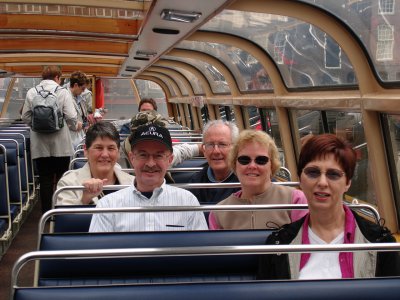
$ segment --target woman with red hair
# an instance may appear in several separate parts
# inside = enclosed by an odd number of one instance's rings
[[[274,245],[281,244],[329,244],[378,243],[395,242],[395,238],[391,234],[388,229],[364,219],[343,204],[343,196],[350,186],[356,163],[356,154],[350,145],[331,133],[311,137],[302,148],[299,159],[298,172],[301,187],[307,199],[309,207],[309,213],[300,220],[283,226],[280,230],[272,233],[265,243]],[[317,279],[350,278],[365,278],[377,276],[395,276],[400,274],[399,256],[397,252],[384,252],[365,251],[361,252],[328,252],[274,254],[262,256],[260,261],[258,279]]]

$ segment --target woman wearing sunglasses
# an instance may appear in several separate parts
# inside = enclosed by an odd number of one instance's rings
[[[343,204],[343,196],[350,186],[356,163],[356,155],[351,145],[332,134],[324,134],[310,138],[302,148],[299,159],[298,172],[300,180],[300,185],[307,198],[309,206],[309,214],[296,222],[283,226],[280,230],[273,233],[267,239],[266,244],[338,244],[361,243],[396,242],[388,229],[364,219]],[[399,274],[399,257],[397,252],[369,252],[364,252],[296,253],[262,256],[259,267],[259,279],[317,279],[350,278],[362,278],[378,276],[392,276]]]
[[[295,203],[306,204],[306,199],[303,193],[295,188],[273,184],[271,180],[280,167],[279,153],[276,145],[272,138],[266,133],[262,131],[250,130],[244,130],[240,134],[236,143],[232,148],[229,154],[229,165],[239,179],[242,189],[217,204],[219,205],[247,205],[252,204],[256,205],[269,204],[291,204]],[[305,215],[308,211],[302,210],[285,211],[283,210],[259,210],[257,211],[215,211],[209,214],[209,229],[259,229],[274,228],[298,219]]]

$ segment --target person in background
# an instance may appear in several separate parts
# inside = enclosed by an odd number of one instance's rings
[[[172,141],[169,132],[166,128],[153,124],[138,126],[130,140],[132,151],[128,154],[136,174],[133,186],[118,191],[103,197],[97,204],[98,208],[134,207],[147,206],[198,206],[200,202],[188,191],[166,184],[164,177],[173,158],[172,149]],[[208,230],[207,225],[203,212],[183,212],[125,213],[115,213],[93,214],[89,232],[153,231],[194,230]]]
[[[266,133],[262,131],[252,130],[245,130],[240,133],[237,141],[232,148],[229,154],[229,165],[239,179],[242,189],[217,204],[219,205],[247,205],[252,204],[256,205],[269,204],[306,204],[307,201],[302,191],[291,187],[273,184],[271,180],[280,167],[279,153],[276,145],[273,139]],[[215,211],[210,213],[209,218],[209,225],[210,229],[264,229],[272,227],[281,226],[292,221],[298,220],[308,212],[304,210],[260,210],[258,211]]]
[[[131,132],[134,132],[139,126],[151,124],[155,124],[163,127],[167,127],[168,121],[160,115],[160,114],[153,110],[148,110],[140,112],[134,116],[131,120],[130,124]],[[173,153],[174,157],[171,163],[171,167],[177,165],[187,159],[189,159],[203,154],[202,148],[200,144],[193,144],[183,143],[179,144],[173,145]],[[127,138],[123,143],[123,149],[126,157],[131,150],[129,138]],[[130,137],[134,137],[131,134]]]
[[[387,243],[396,241],[388,229],[378,224],[366,220],[350,209],[343,202],[343,197],[350,186],[356,164],[356,154],[349,143],[332,134],[324,134],[311,137],[302,148],[299,159],[298,168],[298,175],[300,179],[300,185],[307,199],[309,207],[309,213],[298,221],[285,225],[278,231],[272,233],[267,239],[266,244],[274,245],[283,244],[315,244],[319,245],[330,244]],[[361,252],[322,252],[279,254],[263,255],[260,260],[258,279],[323,279],[346,278],[360,278],[388,276],[398,276],[400,272],[399,252],[385,252],[363,251]]]
[[[202,146],[204,155],[207,161],[203,168],[200,172],[194,174],[189,181],[191,183],[223,183],[240,182],[231,169],[228,162],[228,155],[239,134],[239,130],[236,124],[228,121],[218,120],[214,120],[209,122],[204,126],[203,133],[203,141]],[[228,197],[234,192],[238,191],[240,188],[213,188],[211,189],[191,189],[191,191],[201,203],[216,203]]]
[[[157,111],[157,105],[154,99],[150,98],[145,98],[141,100],[138,105],[138,110],[139,112],[144,111],[152,110]]]
[[[91,126],[87,131],[85,141],[84,152],[88,162],[81,168],[70,172],[62,177],[57,184],[57,189],[67,186],[76,186],[83,185],[86,190],[68,190],[63,192],[58,195],[56,205],[79,205],[96,204],[100,198],[111,191],[103,191],[103,185],[128,185],[133,183],[134,176],[124,172],[118,167],[117,162],[119,158],[120,139],[118,131],[111,123],[100,121]]]
[[[55,189],[56,184],[66,170],[68,170],[70,159],[74,152],[69,131],[80,131],[82,128],[82,122],[77,121],[77,115],[72,98],[67,89],[63,88],[59,85],[62,73],[60,66],[47,66],[43,68],[42,76],[42,80],[39,85],[45,89],[53,91],[57,88],[56,92],[59,108],[64,117],[64,122],[68,126],[64,126],[59,130],[53,133],[40,133],[30,130],[31,146],[31,155],[37,168],[39,177],[41,206],[42,206],[42,214],[51,209],[52,205],[51,199]],[[32,101],[37,92],[34,86],[27,93],[21,117],[24,122],[30,126],[32,121]]]
[[[93,104],[92,84],[92,83],[89,77],[86,80],[86,87],[85,89],[80,96],[83,100],[86,105],[86,110],[88,114],[92,114],[94,113]]]
[[[140,101],[138,105],[138,112],[152,111],[156,111],[155,112],[154,114],[158,114],[162,119],[161,115],[157,113],[157,105],[154,99],[150,98],[145,98],[141,100]],[[134,121],[135,115],[131,120],[127,120],[126,118],[116,121],[114,121],[114,124],[120,132],[122,134],[130,134],[131,132],[132,124],[130,124]]]
[[[153,123],[157,124],[160,126],[167,127],[170,122],[157,112],[157,105],[154,99],[150,98],[144,98],[139,103],[138,108],[139,112],[134,116],[132,117],[130,121],[124,120],[114,121],[113,124],[119,129],[121,134],[129,134],[135,130],[138,126]],[[203,155],[203,149],[200,144],[195,144],[182,143],[173,146],[173,150],[174,158],[170,166],[175,166],[181,163],[185,160],[195,157]],[[122,159],[121,163],[126,168],[130,167],[128,156],[130,150],[130,142],[127,137],[122,143],[123,143],[121,154]],[[167,176],[169,184],[173,181],[171,176]]]
[[[85,135],[85,129],[87,129],[88,123],[87,119],[88,115],[86,104],[80,96],[86,87],[87,78],[85,74],[79,71],[76,71],[71,74],[67,88],[71,95],[74,100],[73,102],[75,109],[77,113],[78,121],[83,123],[83,129],[76,131],[70,131],[72,141],[74,149],[82,142]]]

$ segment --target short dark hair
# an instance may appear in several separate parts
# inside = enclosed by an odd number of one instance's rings
[[[87,80],[87,79],[86,75],[82,72],[78,71],[74,71],[70,76],[70,86],[73,87],[76,82],[79,85],[77,86],[82,86],[86,84]]]
[[[141,107],[144,103],[148,103],[152,105],[153,106],[153,110],[157,111],[157,105],[154,99],[150,98],[146,98],[142,99],[139,103],[138,108],[139,113],[141,111]]]
[[[101,138],[105,138],[105,137],[109,138],[114,141],[117,145],[118,149],[120,148],[120,137],[119,133],[116,128],[112,123],[103,121],[100,121],[96,123],[89,127],[86,133],[85,142],[86,149],[90,148],[90,147],[96,138],[100,137]]]
[[[50,65],[48,66],[44,66],[42,73],[42,79],[45,80],[53,80],[57,77],[61,78],[62,73],[61,68],[60,66]]]
[[[330,154],[333,154],[337,162],[343,169],[346,175],[347,182],[352,179],[354,172],[356,164],[356,154],[349,142],[332,134],[322,134],[311,137],[302,147],[300,154],[298,166],[298,173],[299,179],[304,168],[308,163],[317,159],[322,158]]]

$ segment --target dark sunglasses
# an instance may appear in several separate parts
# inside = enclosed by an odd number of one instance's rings
[[[342,178],[345,174],[343,171],[335,169],[329,169],[325,172],[322,172],[319,168],[315,167],[308,167],[303,170],[303,171],[306,176],[310,179],[316,179],[320,177],[322,173],[323,174],[326,174],[325,175],[329,180],[336,181]]]
[[[266,165],[269,161],[269,157],[265,156],[257,156],[254,160],[257,165]],[[239,156],[237,159],[238,162],[242,165],[248,165],[253,160],[248,156]]]

